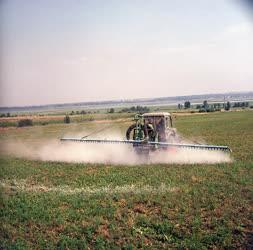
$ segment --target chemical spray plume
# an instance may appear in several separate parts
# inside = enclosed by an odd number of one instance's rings
[[[44,141],[39,143],[15,142],[2,142],[0,146],[0,153],[3,155],[12,155],[19,157],[30,159],[46,161],[73,162],[93,163],[133,165],[140,164],[156,164],[160,163],[165,164],[195,164],[208,163],[215,164],[213,163],[232,162],[229,154],[221,152],[215,151],[180,149],[166,150],[151,152],[148,158],[142,157],[135,153],[134,148],[130,145],[93,144],[86,144],[71,142],[65,143],[54,140]]]

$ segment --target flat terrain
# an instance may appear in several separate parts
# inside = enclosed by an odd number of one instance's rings
[[[5,143],[18,141],[36,147],[43,141],[50,139],[54,141],[67,134],[84,134],[108,125],[123,136],[126,128],[132,122],[126,117],[100,122],[94,121],[86,121],[68,124],[50,124],[43,126],[4,129],[0,131],[1,154],[0,163],[1,202],[0,209],[1,224],[0,229],[0,248],[9,249],[55,249],[133,249],[137,248],[154,249],[162,248],[189,249],[253,249],[253,152],[253,111],[243,111],[241,112],[223,112],[198,115],[176,116],[175,126],[180,134],[192,140],[204,141],[210,144],[228,145],[232,150],[233,163],[186,165],[173,164],[135,165],[89,164],[42,161],[22,158],[5,152]]]
[[[0,117],[0,129],[7,127],[17,127],[17,124],[19,120],[26,119],[30,119],[33,121],[33,125],[44,125],[55,124],[59,124],[63,123],[65,115],[66,114],[55,114],[51,115],[47,114],[28,114],[24,115],[20,115],[8,117]],[[132,118],[133,114],[127,113],[111,113],[113,114],[105,113],[91,113],[93,114],[74,115],[70,115],[70,118],[71,122],[79,123],[82,122],[104,120],[111,120],[123,118]]]

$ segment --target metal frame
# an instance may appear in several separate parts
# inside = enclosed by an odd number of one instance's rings
[[[80,142],[86,143],[107,144],[128,144],[139,147],[145,146],[163,148],[179,148],[194,149],[213,150],[217,150],[227,152],[232,152],[232,150],[227,146],[208,145],[202,144],[187,144],[173,143],[161,142],[157,142],[142,140],[116,140],[96,139],[92,139],[72,138],[61,138],[61,141],[65,141]]]

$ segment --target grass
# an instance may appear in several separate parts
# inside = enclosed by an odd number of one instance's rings
[[[208,143],[229,145],[233,150],[234,163],[226,164],[174,165],[158,164],[154,165],[128,166],[123,165],[46,162],[17,158],[13,156],[2,155],[0,161],[1,202],[0,211],[1,220],[0,237],[0,248],[13,249],[42,249],[46,248],[73,249],[133,249],[137,248],[154,249],[162,248],[187,249],[250,249],[252,245],[252,226],[253,146],[253,113],[249,111],[208,114],[204,115],[176,116],[175,125],[180,133],[189,138],[200,139]],[[45,138],[58,138],[67,131],[71,133],[96,129],[109,123],[84,122],[77,124],[54,124],[18,129],[8,129],[0,132],[2,142],[17,139],[33,143]],[[107,121],[121,132],[131,123],[129,120],[121,121]]]
[[[23,119],[32,119],[34,126],[38,126],[42,125],[44,126],[52,124],[60,124],[64,123],[64,118],[67,113],[70,118],[71,123],[81,123],[90,121],[94,121],[109,120],[109,121],[121,119],[130,119],[134,116],[134,112],[127,113],[125,112],[121,113],[121,108],[115,108],[115,113],[108,113],[108,110],[93,110],[92,113],[79,114],[70,115],[71,111],[60,112],[46,113],[40,112],[12,114],[15,116],[0,118],[0,128],[13,127],[17,127],[19,121]],[[149,106],[150,112],[168,112],[176,114],[184,114],[199,113],[198,109],[193,108],[189,109],[183,109],[179,110],[176,106]],[[240,108],[238,109],[232,108],[231,110],[237,111],[242,111],[244,110],[249,111],[249,108],[244,109]],[[97,113],[93,113],[94,112],[99,112]]]
[[[44,125],[57,124],[63,124],[65,115],[61,114],[49,115],[33,114],[35,115],[24,115],[9,117],[0,118],[0,128],[3,127],[16,127],[18,126],[18,122],[23,119],[30,119],[34,122],[33,123],[34,126],[39,125],[46,126]],[[87,114],[69,115],[71,123],[79,123],[91,121],[97,121],[106,120],[111,121],[121,119],[125,119],[132,118],[134,114],[132,113],[117,113],[107,114],[93,113],[91,114]]]

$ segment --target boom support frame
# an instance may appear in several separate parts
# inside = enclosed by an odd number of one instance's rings
[[[230,148],[227,146],[208,145],[204,144],[188,144],[161,142],[142,140],[117,140],[97,139],[92,139],[72,138],[61,138],[61,141],[78,142],[88,143],[103,144],[125,144],[132,145],[135,147],[150,147],[150,149],[155,148],[178,148],[193,149],[212,150],[216,150],[226,152],[232,152]]]

